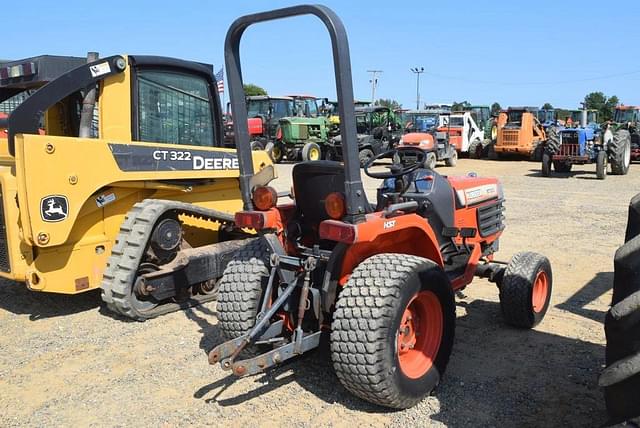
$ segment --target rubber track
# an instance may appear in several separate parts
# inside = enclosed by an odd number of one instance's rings
[[[425,259],[410,255],[389,253],[376,255],[364,261],[356,268],[339,296],[332,325],[331,342],[331,353],[335,373],[345,388],[355,395],[373,403],[392,408],[407,408],[418,402],[422,398],[410,398],[399,395],[388,372],[389,367],[385,357],[388,335],[387,326],[391,325],[395,316],[394,303],[401,297],[401,290],[408,277],[420,267],[430,262]]]
[[[223,224],[233,223],[234,219],[232,214],[209,209],[192,204],[168,200],[148,199],[135,204],[127,214],[121,226],[106,267],[101,284],[102,298],[109,310],[126,317],[141,321],[191,306],[195,303],[200,303],[214,299],[216,295],[201,296],[194,302],[162,304],[150,311],[143,313],[134,308],[129,300],[132,285],[134,281],[152,231],[158,219],[164,214],[170,211],[179,214]]]

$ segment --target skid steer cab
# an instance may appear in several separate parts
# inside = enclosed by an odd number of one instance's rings
[[[476,275],[498,283],[503,311],[507,323],[528,329],[540,322],[548,308],[552,282],[551,266],[545,257],[529,252],[517,254],[508,264],[492,261],[503,229],[503,189],[496,179],[468,176],[447,178],[423,167],[424,151],[415,149],[414,160],[390,165],[388,170],[376,170],[371,166],[382,157],[395,157],[397,150],[380,153],[365,165],[364,173],[382,181],[375,204],[370,204],[363,189],[359,165],[348,42],[342,22],[330,9],[320,6],[298,6],[239,18],[227,33],[225,52],[237,135],[246,135],[238,46],[244,29],[255,22],[306,14],[314,15],[324,22],[331,35],[338,98],[344,163],[323,160],[296,164],[292,172],[294,201],[278,204],[276,191],[267,186],[251,186],[252,156],[248,138],[237,140],[244,210],[235,214],[236,226],[255,229],[259,235],[237,252],[221,278],[217,310],[220,329],[227,340],[210,351],[208,360],[241,377],[254,374],[319,346],[322,333],[330,336],[331,359],[338,378],[349,391],[370,402],[395,409],[414,406],[440,382],[452,350],[456,320],[454,292],[467,286]]]
[[[141,320],[214,298],[217,281],[238,242],[233,239],[246,236],[234,228],[233,213],[241,208],[238,159],[234,151],[222,149],[223,129],[221,111],[211,65],[155,56],[112,56],[100,59],[94,53],[88,58],[41,56],[0,65],[0,101],[10,113],[0,124],[7,134],[0,134],[0,276],[24,282],[31,290],[71,294],[102,288],[102,296],[110,309],[121,315]],[[267,183],[275,173],[265,151],[254,155],[255,183]]]

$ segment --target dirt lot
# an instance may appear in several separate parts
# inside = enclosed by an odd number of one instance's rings
[[[75,297],[35,294],[16,283],[0,282],[0,426],[137,425],[141,426],[216,425],[250,426],[265,425],[324,426],[332,425],[461,426],[598,426],[606,420],[601,392],[597,389],[597,377],[604,359],[603,319],[610,297],[613,252],[623,239],[628,201],[640,188],[640,166],[633,166],[628,176],[610,176],[604,181],[595,180],[595,168],[586,166],[560,178],[541,178],[536,164],[522,161],[500,162],[461,160],[456,168],[439,168],[440,173],[459,174],[470,172],[501,177],[507,198],[507,229],[500,242],[502,260],[521,250],[534,250],[549,256],[555,273],[552,306],[543,323],[531,332],[512,329],[502,323],[495,285],[478,279],[458,298],[458,323],[453,354],[441,387],[417,407],[395,413],[368,404],[346,393],[334,375],[326,353],[318,352],[262,375],[233,382],[219,367],[208,366],[205,352],[220,341],[214,304],[141,323],[112,318],[102,307],[98,292]],[[276,187],[288,190],[291,165],[282,165]],[[373,196],[377,181],[367,179],[366,188]]]

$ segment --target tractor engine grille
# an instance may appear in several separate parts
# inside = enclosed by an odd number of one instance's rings
[[[6,230],[6,223],[4,214],[4,210],[2,193],[2,189],[0,187],[0,271],[9,273],[11,271],[10,266],[8,251],[8,246]]]
[[[561,135],[561,143],[559,155],[566,156],[580,156],[579,137],[577,132],[563,132]]]
[[[489,236],[498,232],[504,229],[504,225],[503,223],[504,217],[503,213],[504,209],[503,203],[504,199],[499,199],[491,203],[478,207],[477,212],[479,232],[481,237]]]
[[[504,145],[516,146],[518,145],[519,135],[519,130],[513,130],[503,129],[503,141],[502,141]]]

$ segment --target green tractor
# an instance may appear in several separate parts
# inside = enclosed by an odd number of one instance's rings
[[[640,160],[640,106],[618,106],[615,111],[613,120],[608,122],[603,125],[604,130],[603,137],[604,142],[612,152],[618,153],[631,161],[632,160]]]
[[[294,116],[281,118],[276,136],[276,141],[267,145],[266,150],[270,153],[274,162],[279,163],[285,158],[290,161],[302,161],[320,160],[326,152],[326,144],[329,140],[331,125],[328,117],[322,115],[318,106],[316,97],[304,95],[290,95],[294,100]]]

